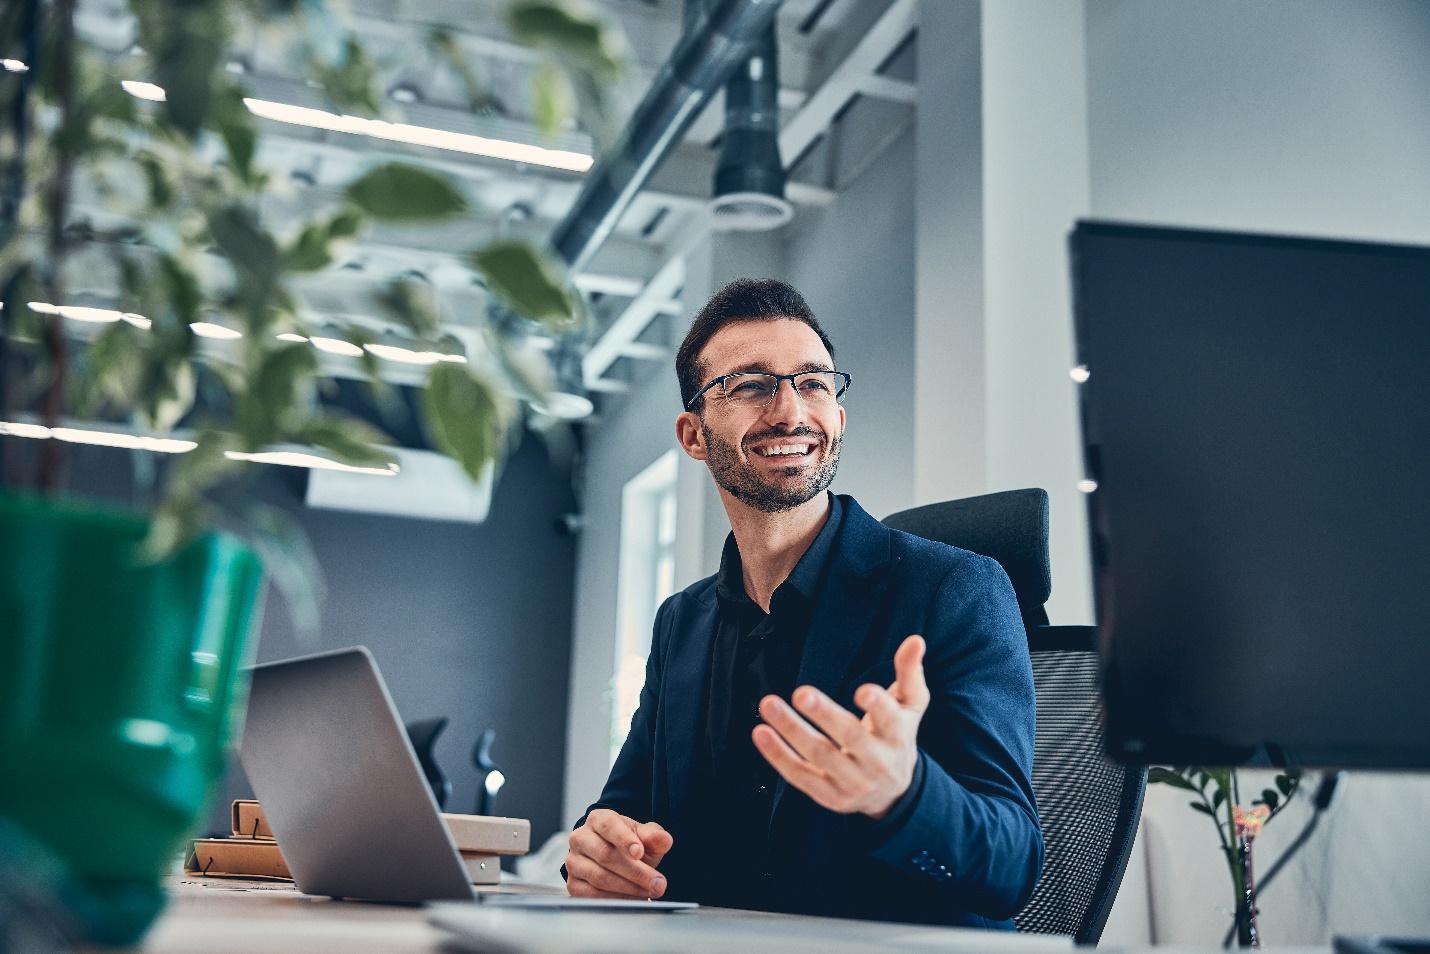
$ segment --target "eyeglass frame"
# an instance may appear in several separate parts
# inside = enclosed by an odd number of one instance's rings
[[[843,379],[843,387],[835,390],[835,404],[839,406],[852,384],[852,376],[847,372],[831,369],[812,369],[789,374],[778,374],[771,372],[748,370],[730,372],[712,379],[700,388],[684,406],[685,411],[691,411],[707,392],[718,385],[722,387],[726,380],[735,376],[757,374],[776,379],[774,386],[769,393],[769,399],[761,407],[768,407],[774,400],[783,381],[788,380],[795,395],[800,396],[794,378],[811,374],[833,374]]]

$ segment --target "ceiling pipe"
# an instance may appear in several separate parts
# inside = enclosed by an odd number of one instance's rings
[[[715,174],[711,206],[714,228],[724,231],[767,231],[783,225],[793,217],[793,205],[785,198],[785,173],[779,150],[778,65],[776,27],[772,24],[756,45],[753,54],[731,77],[725,88],[725,118],[722,150]]]
[[[574,273],[581,270],[612,231],[633,198],[682,137],[712,97],[771,30],[781,0],[722,0],[700,19],[687,7],[685,33],[636,109],[614,148],[589,171],[575,203],[552,234],[552,246]]]

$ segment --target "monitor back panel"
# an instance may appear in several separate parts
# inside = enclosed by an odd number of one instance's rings
[[[1269,744],[1272,757],[1310,765],[1430,767],[1430,283],[1430,249],[1086,223],[1072,235],[1078,356],[1091,375],[1080,388],[1086,469],[1097,484],[1088,501],[1110,751],[1131,762],[1237,763]]]

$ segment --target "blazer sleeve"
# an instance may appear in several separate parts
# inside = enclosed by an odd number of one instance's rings
[[[657,612],[646,667],[645,679],[629,731],[598,800],[590,806],[572,828],[581,827],[590,812],[598,808],[606,808],[641,822],[650,820],[653,816],[652,793],[652,778],[656,720],[661,690],[661,681],[669,614],[676,595],[665,600]]]
[[[1028,642],[1010,582],[997,562],[978,555],[954,568],[941,582],[927,618],[925,672],[932,698],[919,730],[919,767],[905,800],[871,831],[873,857],[930,885],[947,890],[951,906],[998,919],[1010,918],[1030,897],[1041,869],[1044,847],[1030,778],[1036,715]]]

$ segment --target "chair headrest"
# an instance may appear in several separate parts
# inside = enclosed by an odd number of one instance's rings
[[[1051,594],[1049,543],[1049,499],[1045,489],[1031,488],[1006,491],[928,505],[898,512],[885,518],[883,522],[892,528],[971,551],[995,559],[1010,577],[1020,607],[1041,607]]]

